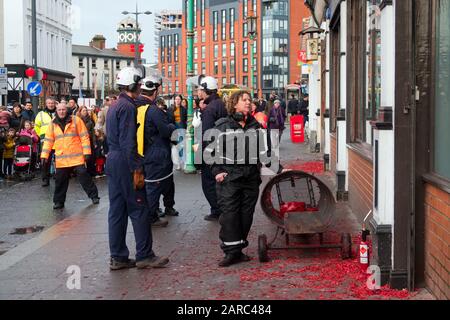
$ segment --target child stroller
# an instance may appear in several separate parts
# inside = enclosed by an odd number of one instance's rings
[[[14,159],[14,164],[13,162],[14,169],[14,173],[20,181],[29,181],[33,179],[32,165],[32,161],[33,143],[31,138],[21,136],[18,140],[18,142],[15,148]]]

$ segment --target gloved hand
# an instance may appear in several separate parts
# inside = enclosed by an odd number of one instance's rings
[[[86,163],[88,163],[91,158],[91,155],[85,155],[84,158]]]
[[[145,180],[144,173],[142,169],[138,169],[133,172],[133,182],[134,190],[142,190],[145,186]]]

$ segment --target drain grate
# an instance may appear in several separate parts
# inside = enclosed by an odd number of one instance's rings
[[[32,227],[16,228],[12,233],[11,231],[10,235],[22,235],[36,233],[41,231],[46,227],[40,226],[32,226]]]

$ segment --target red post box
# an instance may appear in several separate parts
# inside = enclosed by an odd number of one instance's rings
[[[295,116],[291,117],[291,123],[290,121],[291,129],[291,139],[293,143],[303,143],[305,142],[304,121],[304,117],[300,115]]]

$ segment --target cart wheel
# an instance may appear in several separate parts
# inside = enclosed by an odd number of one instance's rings
[[[267,236],[265,235],[260,235],[258,239],[258,250],[259,260],[261,263],[265,263],[269,261],[268,252]]]
[[[350,234],[346,233],[343,233],[341,239],[341,246],[342,244],[341,251],[341,257],[343,260],[352,258],[351,257],[352,249],[352,242]]]

